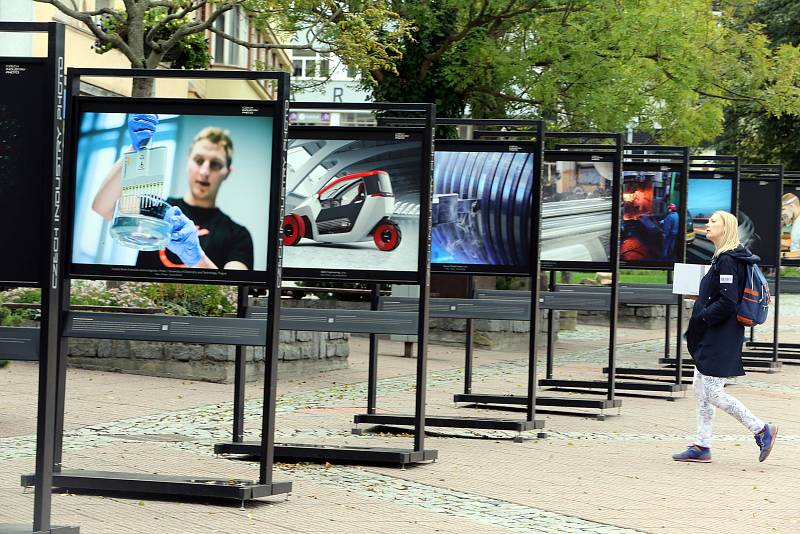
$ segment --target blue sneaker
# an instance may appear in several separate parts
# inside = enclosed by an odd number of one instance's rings
[[[673,460],[683,462],[690,462],[707,463],[711,462],[711,452],[709,447],[701,447],[692,443],[685,451],[678,453],[672,455]]]
[[[777,436],[778,428],[776,424],[766,423],[762,431],[755,435],[755,440],[760,449],[759,462],[762,462],[767,459],[774,445]]]

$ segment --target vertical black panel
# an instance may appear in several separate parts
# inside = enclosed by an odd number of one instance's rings
[[[39,284],[48,244],[41,239],[47,220],[47,193],[52,175],[52,147],[44,141],[53,128],[52,119],[48,117],[48,103],[52,102],[52,88],[48,83],[48,63],[39,58],[1,58],[0,63],[0,232],[3,244],[3,260],[0,264],[0,282],[10,285],[30,285]]]
[[[778,181],[770,180],[742,179],[739,185],[739,227],[740,239],[752,252],[761,257],[763,266],[774,266],[777,258],[776,241],[775,236],[780,232],[777,200],[781,194]]]

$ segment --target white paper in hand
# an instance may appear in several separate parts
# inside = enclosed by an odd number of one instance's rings
[[[675,294],[688,295],[699,295],[699,289],[700,281],[710,267],[710,265],[702,265],[679,263],[675,263],[674,267],[672,292]]]

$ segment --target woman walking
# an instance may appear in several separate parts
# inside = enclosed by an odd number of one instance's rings
[[[742,297],[747,271],[747,263],[760,263],[760,259],[740,243],[737,218],[728,212],[716,211],[706,225],[706,238],[714,244],[715,251],[711,261],[711,267],[701,281],[698,297],[694,305],[686,336],[688,349],[695,362],[693,385],[697,406],[697,434],[695,442],[684,451],[673,455],[673,460],[688,462],[711,462],[710,442],[714,415],[717,407],[734,417],[753,433],[760,450],[759,461],[764,461],[772,450],[777,434],[777,425],[765,423],[755,416],[739,401],[724,391],[726,378],[744,375],[741,353],[744,340],[744,327],[737,320],[737,307]]]

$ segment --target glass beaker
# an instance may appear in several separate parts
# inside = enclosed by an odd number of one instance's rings
[[[163,218],[171,205],[162,199],[146,195],[128,195],[120,198],[116,203],[110,233],[113,238],[122,245],[142,251],[155,251],[165,248],[170,239],[171,224]]]

